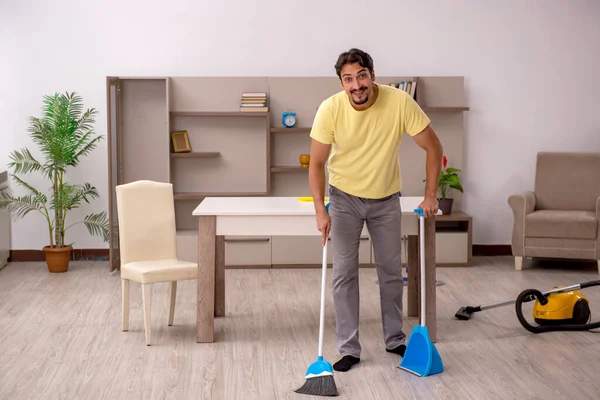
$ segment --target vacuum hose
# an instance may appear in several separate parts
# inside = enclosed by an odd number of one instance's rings
[[[540,291],[536,289],[526,289],[520,293],[516,300],[515,305],[516,313],[519,321],[524,328],[533,333],[541,333],[553,331],[583,331],[593,329],[600,328],[600,321],[586,324],[573,324],[536,326],[530,325],[523,315],[522,308],[522,303],[531,301],[537,299],[542,306],[548,303],[547,297]],[[600,285],[600,280],[583,283],[579,286],[583,288]]]

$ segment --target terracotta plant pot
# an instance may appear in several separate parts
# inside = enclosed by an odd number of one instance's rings
[[[303,168],[307,168],[309,167],[310,159],[310,155],[308,154],[301,154],[299,158],[300,163]]]
[[[446,215],[451,214],[453,205],[453,199],[451,198],[447,198],[445,199],[438,199],[438,203],[439,207],[442,212],[443,215]]]
[[[57,273],[66,272],[69,266],[70,256],[73,247],[58,248],[49,246],[45,246],[43,249],[45,253],[46,261],[49,272],[53,273]]]

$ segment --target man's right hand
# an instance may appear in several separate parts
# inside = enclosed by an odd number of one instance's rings
[[[328,237],[330,232],[331,224],[331,219],[329,215],[326,210],[317,212],[317,226],[318,230],[322,233],[322,245],[325,246]]]

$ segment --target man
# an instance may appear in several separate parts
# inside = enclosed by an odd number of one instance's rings
[[[368,54],[358,49],[352,49],[339,55],[335,68],[343,90],[323,101],[317,111],[311,131],[311,153],[309,171],[309,181],[317,216],[317,228],[322,232],[324,246],[330,231],[334,263],[332,279],[338,349],[342,357],[333,366],[336,371],[347,371],[360,361],[361,346],[359,342],[359,304],[358,253],[360,236],[365,221],[372,241],[379,285],[384,341],[388,352],[404,355],[406,335],[403,331],[402,310],[403,284],[401,270],[401,212],[399,198],[401,183],[398,152],[402,133],[407,132],[426,153],[426,190],[421,204],[425,217],[430,217],[438,211],[437,191],[443,151],[439,139],[430,125],[430,120],[408,93],[392,87],[375,83],[373,60]],[[324,205],[325,166],[327,162],[330,188],[329,197],[330,207],[328,215]]]

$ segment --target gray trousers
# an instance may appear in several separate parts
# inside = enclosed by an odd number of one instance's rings
[[[365,199],[353,196],[331,186],[329,195],[331,224],[330,236],[333,259],[332,291],[336,320],[337,343],[340,354],[360,357],[361,347],[359,340],[359,244],[361,232],[366,222],[372,242],[378,279],[384,344],[387,349],[392,349],[405,342],[406,336],[403,330],[403,287],[401,257],[401,209],[398,194],[381,199]]]

